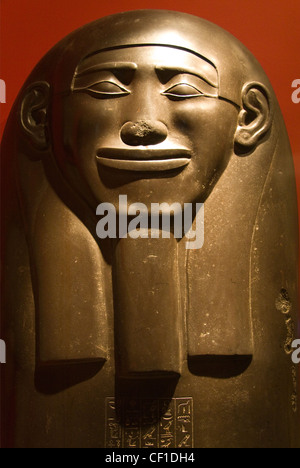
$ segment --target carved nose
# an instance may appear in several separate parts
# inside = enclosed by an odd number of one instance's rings
[[[128,122],[124,124],[121,130],[121,138],[124,143],[131,146],[145,146],[158,144],[164,141],[167,137],[168,131],[166,126],[162,122],[144,121],[139,121],[137,122]]]

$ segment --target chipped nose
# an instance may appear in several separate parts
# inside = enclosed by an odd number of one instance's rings
[[[128,122],[124,124],[121,130],[121,138],[124,143],[131,146],[143,146],[154,145],[158,144],[162,142],[167,138],[168,132],[167,127],[161,122],[157,122],[142,120],[144,121],[132,122]]]

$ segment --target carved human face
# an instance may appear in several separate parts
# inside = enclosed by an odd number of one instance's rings
[[[128,203],[141,202],[147,205],[151,203],[173,202],[187,203],[205,200],[228,164],[232,152],[239,109],[237,105],[219,95],[219,78],[217,69],[207,60],[187,50],[165,46],[137,46],[120,48],[96,53],[82,60],[78,66],[73,79],[71,93],[66,94],[61,100],[62,128],[62,154],[67,155],[59,160],[60,167],[68,181],[76,188],[79,179],[84,180],[90,191],[89,198],[99,203],[106,201],[117,205],[120,193],[128,196]]]

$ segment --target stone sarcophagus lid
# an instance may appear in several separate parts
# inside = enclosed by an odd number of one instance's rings
[[[3,320],[7,353],[2,398],[4,446],[13,447],[169,447],[296,447],[299,442],[299,421],[296,365],[291,361],[292,343],[296,337],[298,232],[297,209],[293,162],[286,130],[274,92],[262,68],[248,50],[230,34],[205,20],[178,12],[143,10],[106,17],[81,28],[57,44],[37,65],[22,88],[11,113],[2,144]]]

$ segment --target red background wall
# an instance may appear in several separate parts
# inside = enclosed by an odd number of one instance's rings
[[[0,78],[7,82],[6,104],[0,104],[0,113],[1,117],[0,132],[1,137],[9,112],[19,90],[27,76],[38,61],[53,45],[70,32],[88,22],[103,16],[121,11],[145,8],[154,8],[184,11],[207,19],[221,26],[237,37],[248,47],[261,63],[272,83],[278,98],[286,123],[292,147],[295,163],[299,201],[300,194],[300,105],[292,102],[292,82],[296,79],[300,79],[300,55],[299,51],[300,37],[300,0],[245,0],[241,1],[229,0],[191,0],[184,2],[177,0],[117,0],[109,2],[97,0],[0,0],[1,16],[0,45],[1,49],[0,66]]]

